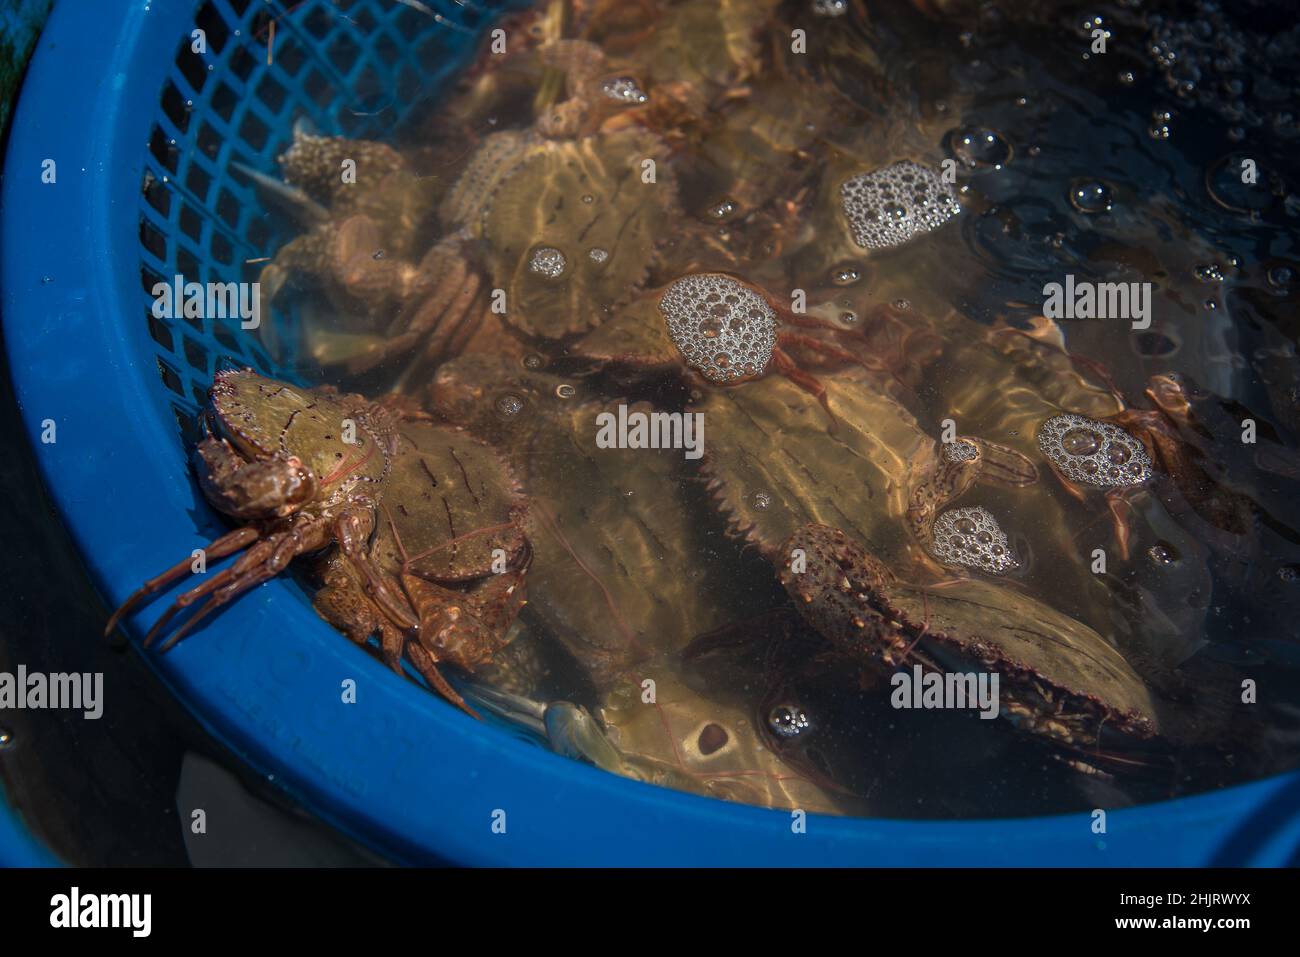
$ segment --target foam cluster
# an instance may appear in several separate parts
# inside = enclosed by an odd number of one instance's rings
[[[976,506],[952,509],[942,513],[934,523],[932,538],[932,551],[942,562],[981,570],[994,574],[1000,574],[1017,567],[1018,563],[1009,547],[1006,535],[993,515],[984,508]]]
[[[912,161],[903,161],[853,177],[840,185],[841,205],[857,245],[869,249],[894,248],[937,228],[962,211],[955,192],[932,171]]]
[[[1038,446],[1065,477],[1076,482],[1102,487],[1118,487],[1142,484],[1152,477],[1152,462],[1143,444],[1118,426],[1077,414],[1067,413],[1051,417],[1042,424],[1037,435]]]
[[[562,275],[567,265],[566,257],[560,250],[553,247],[539,247],[534,251],[529,264],[529,269],[533,272],[549,278],[557,278]]]
[[[689,365],[711,382],[726,383],[761,375],[771,360],[775,345],[778,322],[774,309],[757,291],[732,277],[714,273],[686,275],[671,284],[658,302],[671,340]]]
[[[975,443],[965,439],[959,439],[953,442],[946,442],[942,444],[942,454],[946,462],[952,463],[974,461],[979,457],[979,450]]]

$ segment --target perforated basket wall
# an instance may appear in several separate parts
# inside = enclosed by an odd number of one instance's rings
[[[470,39],[507,4],[473,4],[433,0],[411,3],[392,0],[308,0],[296,4],[253,0],[209,0],[197,8],[193,33],[180,38],[162,90],[145,160],[139,228],[143,318],[157,347],[157,366],[176,411],[187,418],[202,403],[216,369],[232,364],[253,366],[266,373],[296,379],[293,354],[277,368],[253,334],[241,329],[237,319],[158,319],[152,314],[154,285],[179,275],[194,282],[256,281],[267,257],[291,236],[283,219],[265,211],[252,184],[231,168],[236,162],[276,177],[278,156],[289,146],[295,121],[305,120],[319,132],[356,138],[387,139],[431,105],[431,97],[475,49]]]

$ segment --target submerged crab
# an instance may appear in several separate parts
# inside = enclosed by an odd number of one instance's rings
[[[825,399],[841,427],[828,433],[816,409],[803,400],[798,387],[782,378],[763,378],[740,389],[711,391],[697,406],[712,427],[703,465],[712,489],[733,530],[772,557],[780,544],[804,524],[819,522],[849,529],[899,564],[916,560],[978,568],[973,550],[963,556],[935,546],[934,530],[948,506],[967,494],[978,479],[980,489],[1020,489],[1037,482],[1037,468],[1022,453],[982,438],[959,438],[952,443],[937,442],[925,434],[908,410],[889,393],[894,381],[851,366],[825,379]],[[1005,571],[1008,567],[981,570]]]
[[[529,489],[530,540],[536,557],[529,579],[529,619],[542,621],[603,689],[626,680],[657,653],[679,649],[698,630],[732,619],[742,608],[734,597],[742,583],[767,579],[762,563],[742,569],[702,558],[709,555],[708,504],[692,482],[690,465],[679,451],[601,448],[595,417],[621,403],[593,396],[587,381],[565,378],[523,363],[489,355],[467,355],[440,367],[431,386],[430,408],[487,439],[503,452]],[[630,403],[632,413],[649,407]]]
[[[510,324],[527,335],[553,339],[591,329],[640,288],[656,258],[656,243],[669,232],[677,195],[661,144],[650,133],[629,129],[573,140],[549,140],[530,132],[505,131],[487,138],[442,203],[443,224],[482,241],[482,255],[489,284],[504,294],[505,317]]]
[[[295,558],[317,554],[325,589],[316,597],[320,613],[359,643],[378,633],[386,662],[399,671],[403,650],[429,684],[455,704],[465,705],[437,670],[439,661],[470,669],[491,654],[523,601],[522,579],[530,554],[518,518],[520,506],[508,470],[489,449],[463,434],[432,423],[408,420],[378,403],[324,389],[307,390],[244,370],[218,373],[205,415],[210,435],[197,445],[196,466],[202,491],[215,508],[243,524],[204,549],[206,561],[243,553],[228,567],[180,595],[145,635],[146,647],[165,632],[178,612],[198,607],[162,644],[166,651],[217,609],[284,571]],[[137,589],[116,611],[105,628],[108,633],[137,606],[193,571],[190,557]]]
[[[926,672],[947,673],[984,672],[1000,675],[999,714],[1018,728],[1092,762],[1108,759],[1111,737],[1129,746],[1153,739],[1160,728],[1157,709],[1150,690],[1124,657],[1097,633],[1016,590],[975,579],[937,583],[928,588],[905,584],[841,530],[825,525],[807,525],[794,533],[781,549],[788,556],[780,577],[802,615],[844,656],[866,668],[884,668],[886,673],[904,665],[920,665]]]
[[[832,430],[836,427],[825,380],[807,369],[822,364],[848,365],[883,371],[882,366],[861,350],[862,337],[822,318],[794,313],[758,287],[725,273],[701,272],[680,277],[661,290],[630,305],[604,327],[579,340],[575,351],[584,356],[641,371],[669,371],[684,364],[708,383],[727,386],[758,381],[773,371],[814,397],[823,406]]]
[[[850,797],[815,771],[805,771],[788,763],[787,749],[775,747],[743,700],[693,689],[674,668],[664,665],[649,670],[655,683],[654,700],[647,701],[640,684],[623,684],[600,690],[594,710],[568,700],[547,697],[541,688],[507,691],[475,681],[465,687],[466,697],[480,708],[536,734],[556,752],[628,778],[706,796],[772,808],[799,809],[815,813],[846,813],[855,807]],[[525,632],[511,645],[512,650],[539,639]]]
[[[430,236],[440,184],[435,178],[420,176],[408,167],[405,159],[386,144],[297,133],[291,148],[279,158],[287,186],[252,173],[258,185],[306,214],[307,231],[284,245],[263,271],[260,282],[266,304],[272,303],[283,288],[292,287],[321,294],[330,314],[302,323],[301,343],[312,359],[324,366],[342,365],[358,373],[428,341],[428,351],[454,348],[457,335],[462,334],[478,297],[479,282],[455,237],[434,243]],[[263,322],[262,334],[273,355],[281,354],[276,321]],[[355,176],[342,175],[353,162]]]

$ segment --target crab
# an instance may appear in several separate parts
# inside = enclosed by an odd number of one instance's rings
[[[781,547],[788,558],[779,576],[801,614],[833,647],[836,654],[866,669],[883,669],[887,673],[908,664],[936,673],[986,672],[1000,675],[999,714],[1019,730],[1064,751],[1081,768],[1109,761],[1122,766],[1126,747],[1139,750],[1160,735],[1160,713],[1150,688],[1119,652],[1096,632],[1017,590],[973,578],[919,585],[902,582],[888,567],[842,530],[812,523],[797,530]]]
[[[791,765],[787,751],[766,736],[742,696],[719,695],[694,689],[677,668],[663,665],[654,669],[654,700],[647,701],[641,685],[624,683],[599,688],[591,708],[567,699],[547,696],[547,688],[522,686],[510,675],[494,672],[491,685],[476,678],[463,686],[466,697],[481,709],[532,732],[556,752],[631,779],[705,796],[771,808],[798,809],[814,813],[849,814],[861,809],[851,796],[820,773]],[[539,635],[526,629],[511,645],[512,656],[541,641]],[[498,684],[503,681],[516,687],[506,692]]]
[[[895,380],[851,365],[825,379],[825,398],[841,427],[828,432],[817,410],[804,401],[800,387],[781,377],[766,377],[738,389],[709,391],[693,408],[703,413],[711,429],[702,469],[732,532],[772,558],[780,544],[804,524],[832,522],[875,544],[899,564],[920,560],[936,570],[961,565],[947,552],[935,554],[932,531],[957,499],[971,497],[977,480],[980,495],[1002,487],[1018,493],[1038,482],[1036,465],[1020,452],[979,436],[958,435],[949,443],[931,438],[894,394]]]
[[[280,157],[285,184],[258,176],[258,184],[301,209],[311,209],[306,231],[283,246],[259,278],[265,305],[270,305],[285,287],[322,295],[329,316],[302,321],[301,343],[308,356],[324,367],[340,366],[354,375],[422,346],[425,353],[434,356],[455,350],[472,330],[479,298],[479,276],[471,269],[461,241],[454,235],[432,242],[436,201],[442,189],[437,178],[417,175],[402,156],[384,143],[310,135],[297,129],[292,146]],[[268,321],[261,326],[264,341],[274,356],[283,356],[277,322]],[[355,162],[355,182],[345,181],[340,171],[346,162]]]
[[[818,317],[794,313],[761,288],[727,273],[701,272],[687,274],[631,304],[606,325],[578,341],[574,351],[580,355],[647,373],[680,371],[697,384],[735,386],[756,382],[775,372],[820,402],[833,432],[838,420],[831,408],[825,380],[808,369],[819,364],[848,365],[875,372],[888,372],[883,363],[866,351],[864,338],[857,332]]]
[[[521,522],[521,502],[507,467],[485,446],[461,432],[425,420],[428,416],[327,389],[309,390],[244,369],[217,373],[204,417],[209,432],[196,449],[196,469],[203,494],[218,511],[242,524],[203,549],[208,561],[239,555],[231,565],[182,593],[145,634],[145,647],[167,633],[161,650],[170,649],[209,616],[258,585],[284,572],[296,559],[312,557],[324,586],[315,599],[319,612],[358,644],[377,634],[386,663],[400,672],[403,652],[430,686],[456,705],[467,707],[438,670],[440,661],[471,670],[503,644],[505,631],[523,602],[523,577],[531,557]],[[192,572],[192,558],[187,558],[135,591],[110,617],[106,633],[146,601]],[[176,615],[196,606],[184,623],[167,634]]]
[[[572,140],[547,139],[534,132],[506,131],[487,137],[443,201],[442,218],[446,227],[478,242],[486,284],[499,291],[506,321],[527,336],[551,340],[592,329],[642,287],[655,260],[657,241],[671,230],[677,190],[661,144],[650,134],[634,128]]]
[[[657,657],[684,646],[698,628],[722,624],[740,611],[733,599],[741,580],[764,586],[765,570],[758,561],[733,569],[699,557],[709,555],[708,506],[681,451],[599,448],[595,417],[625,400],[597,395],[590,380],[556,374],[536,354],[521,361],[480,354],[463,356],[438,368],[426,404],[439,415],[490,441],[512,464],[529,488],[530,541],[537,557],[529,579],[528,619],[543,622],[602,688],[630,679]],[[649,411],[649,405],[628,403],[631,411]]]

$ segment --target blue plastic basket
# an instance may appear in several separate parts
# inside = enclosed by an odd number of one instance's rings
[[[0,286],[7,343],[16,386],[47,481],[110,605],[118,603],[144,579],[226,530],[195,488],[175,416],[192,414],[217,367],[228,360],[278,372],[248,336],[207,323],[154,321],[149,314],[152,283],[177,273],[202,281],[257,278],[243,260],[269,254],[276,242],[253,193],[229,172],[232,160],[272,173],[295,117],[306,116],[322,131],[381,138],[466,59],[489,16],[469,4],[425,2],[441,11],[441,22],[397,0],[280,3],[257,0],[60,0],[42,38],[21,98],[5,168]],[[500,864],[1108,864],[1293,864],[1300,841],[1300,774],[1207,795],[1110,814],[1107,835],[1093,835],[1088,815],[980,822],[911,822],[810,817],[805,834],[792,834],[790,814],[718,802],[631,782],[552,755],[501,730],[473,721],[369,658],[320,621],[295,585],[281,579],[258,588],[174,651],[148,659],[182,702],[241,758],[328,821],[400,860]],[[344,678],[359,682],[357,705],[338,707]],[[277,26],[274,62],[265,63],[265,25],[273,17]],[[205,29],[207,53],[191,54],[191,30]],[[44,159],[57,161],[57,183],[41,184]],[[57,442],[40,443],[43,420],[57,422]],[[167,603],[162,599],[135,620],[145,627]],[[497,809],[507,811],[506,834],[490,829]],[[66,635],[66,641],[98,642],[97,635]]]

